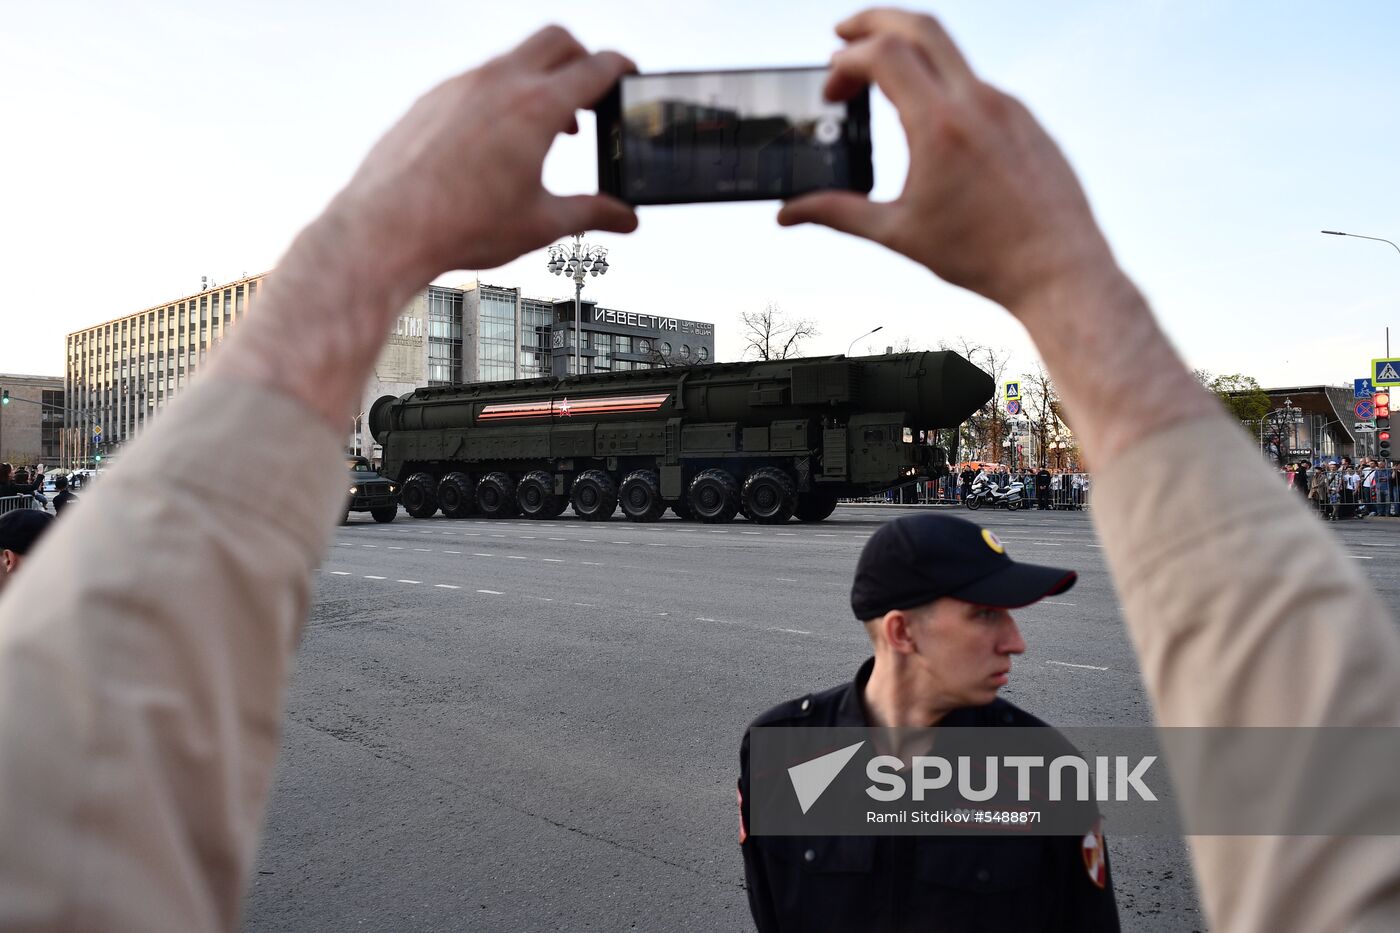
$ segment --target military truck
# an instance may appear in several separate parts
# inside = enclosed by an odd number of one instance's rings
[[[377,523],[388,523],[393,521],[398,511],[398,484],[380,475],[365,457],[348,454],[346,460],[349,483],[346,510],[342,522],[348,521],[351,512],[369,512]]]
[[[383,396],[370,408],[369,427],[383,450],[384,472],[402,482],[401,501],[411,516],[425,519],[440,510],[447,516],[555,518],[571,505],[577,517],[595,522],[610,518],[619,505],[628,521],[656,522],[669,506],[679,517],[709,523],[729,522],[740,514],[762,524],[825,520],[841,497],[874,493],[904,483],[946,474],[947,453],[928,441],[937,429],[955,427],[993,396],[993,378],[954,352],[920,352],[858,358],[841,356],[693,366],[618,373],[421,388],[400,397]]]

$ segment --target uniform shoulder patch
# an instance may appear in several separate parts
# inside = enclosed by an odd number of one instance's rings
[[[1101,827],[1101,818],[1095,822],[1091,831],[1085,834],[1081,843],[1081,852],[1086,871],[1091,882],[1101,890],[1106,886],[1106,850]]]

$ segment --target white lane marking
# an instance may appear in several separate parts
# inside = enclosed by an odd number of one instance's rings
[[[820,537],[836,537],[837,535],[829,533],[818,533],[813,536]]]
[[[1369,556],[1351,555],[1347,555],[1353,559],[1371,560],[1375,558]]]
[[[546,540],[555,541],[564,541],[568,540],[567,538],[557,537],[550,537]]]
[[[517,538],[524,540],[535,540],[537,536],[527,536],[521,535]]]
[[[422,581],[407,579],[400,579],[395,582],[398,582],[408,584],[418,584]]]
[[[418,533],[425,535],[429,535],[433,533],[430,531],[421,531]]]
[[[779,536],[796,536],[796,533],[784,532],[777,532],[776,535]]]
[[[648,542],[646,546],[659,547],[663,547],[668,545],[663,543],[653,542]]]
[[[482,536],[481,533],[463,533],[463,536],[478,536],[476,537]]]
[[[768,630],[779,632],[796,634],[811,635],[810,631],[776,627]]]
[[[352,547],[355,545],[348,543],[337,543],[336,547],[337,546],[346,547]]]
[[[504,595],[501,591],[497,591],[486,589],[479,589],[475,591],[480,594],[499,595]]]
[[[490,536],[494,538],[503,538],[507,537],[506,535],[502,534],[491,534]]]
[[[727,530],[721,529],[705,529],[709,533],[718,533],[720,534],[729,533]]]
[[[799,582],[794,578],[773,578],[778,582]]]
[[[441,584],[435,584],[434,587],[436,588],[453,589],[451,590],[460,589],[460,586],[455,585]]]
[[[1045,662],[1050,665],[1054,665],[1080,669],[1085,669],[1099,671],[1106,671],[1110,668],[1081,664],[1077,664],[1050,660]]]
[[[565,562],[561,559],[546,558],[541,560],[545,562]]]
[[[363,544],[362,543],[361,547],[368,548],[375,548],[379,547],[377,545]]]
[[[627,545],[633,543],[629,541],[614,541],[610,543],[621,545]]]
[[[583,561],[582,564],[592,566],[602,566],[601,562],[595,562]]]
[[[1023,543],[1036,546],[1063,546],[1063,544],[1059,542],[1037,541],[1029,541]]]
[[[460,555],[462,552],[454,550],[446,550],[442,553],[456,555]]]
[[[387,549],[398,550],[403,550],[404,548],[400,546],[387,546]]]
[[[485,557],[489,557],[494,556],[489,553],[477,552],[473,552],[472,556]]]
[[[727,620],[704,617],[697,617],[696,621],[702,622],[717,623],[729,625],[734,625],[738,623],[731,620]],[[666,615],[665,613],[661,613],[661,615]]]
[[[750,535],[760,535],[762,532],[750,531],[740,531],[741,534]]]
[[[553,601],[553,598],[545,597],[541,597],[530,595],[525,595],[524,599],[525,598],[540,601]]]
[[[364,579],[381,580],[387,579],[385,576],[369,575],[364,575]]]
[[[587,543],[597,543],[597,540],[595,539],[580,538],[579,541]]]
[[[423,548],[414,548],[413,550],[417,552],[429,552],[433,549]]]
[[[594,604],[590,604],[578,602],[576,602],[571,605],[582,607],[587,607],[591,608],[595,607]]]
[[[351,575],[350,572],[340,571],[330,571],[334,575]]]
[[[512,559],[525,560],[530,559],[525,556],[519,555],[506,555],[507,559]]]

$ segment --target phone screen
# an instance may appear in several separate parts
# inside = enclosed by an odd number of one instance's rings
[[[600,108],[600,188],[634,204],[784,198],[824,188],[869,191],[871,179],[867,91],[850,102],[829,103],[821,96],[828,69],[806,68],[756,71],[700,72],[624,76],[610,101]]]

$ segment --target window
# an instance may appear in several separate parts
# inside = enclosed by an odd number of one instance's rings
[[[691,349],[689,345],[683,344],[680,349],[680,355],[683,360],[688,360],[691,356]]]
[[[659,346],[659,350],[662,357],[669,358],[672,351],[672,347],[670,343],[664,340]]]
[[[702,346],[698,348],[697,355],[699,362],[706,362],[709,358],[709,351],[707,347]]]

